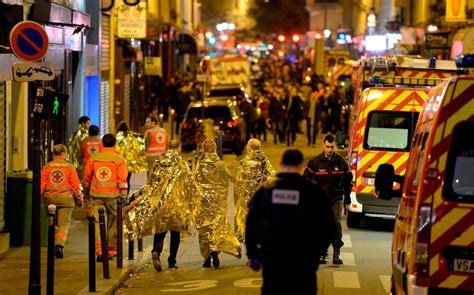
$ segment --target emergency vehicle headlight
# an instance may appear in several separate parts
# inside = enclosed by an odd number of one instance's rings
[[[460,55],[456,57],[455,62],[457,67],[462,68],[474,68],[474,54],[471,54],[467,55]]]

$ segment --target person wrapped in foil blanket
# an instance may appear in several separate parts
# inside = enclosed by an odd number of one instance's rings
[[[145,185],[133,194],[133,200],[130,205],[126,208],[124,216],[124,237],[128,240],[136,240],[145,236],[168,231],[186,231],[193,222],[193,211],[196,205],[196,196],[193,191],[194,187],[193,175],[187,163],[182,158],[176,149],[169,149],[167,152],[159,156],[154,165],[150,184]]]
[[[199,205],[196,216],[196,227],[198,231],[201,255],[205,260],[203,267],[210,267],[211,259],[215,267],[219,267],[219,262],[218,255],[220,251],[240,258],[241,254],[240,244],[233,231],[227,216],[227,207],[228,187],[230,175],[224,163],[219,157],[216,152],[216,145],[213,140],[205,139],[202,145],[202,153],[198,159],[195,172],[196,192],[199,198]]]
[[[245,243],[245,233],[246,221],[248,210],[248,203],[260,185],[275,175],[275,171],[266,155],[261,150],[261,143],[258,139],[252,138],[249,141],[246,147],[246,154],[242,159],[236,169],[235,176],[235,192],[234,197],[236,201],[235,212],[236,234],[240,242]]]

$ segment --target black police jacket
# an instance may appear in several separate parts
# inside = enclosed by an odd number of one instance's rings
[[[343,200],[344,195],[344,204],[350,204],[350,198],[352,175],[347,164],[343,158],[334,152],[330,159],[325,157],[324,152],[309,161],[303,175],[321,185],[326,190],[330,197],[331,202],[334,202],[338,200]]]
[[[312,267],[317,267],[320,249],[326,249],[334,237],[336,230],[336,225],[325,190],[315,183],[296,173],[279,173],[278,175],[265,183],[260,187],[249,202],[249,209],[246,222],[246,246],[249,259],[262,259],[264,264],[267,259],[275,261],[308,264]]]

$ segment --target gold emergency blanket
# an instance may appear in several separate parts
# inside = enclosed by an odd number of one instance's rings
[[[236,169],[234,197],[236,200],[235,212],[236,234],[240,242],[245,242],[245,235],[246,219],[248,211],[248,202],[253,196],[259,186],[264,182],[275,175],[275,171],[266,155],[260,151],[250,151],[245,156],[240,162],[240,163]]]
[[[125,159],[127,163],[128,172],[131,173],[136,173],[136,174],[148,171],[146,154],[145,153],[145,140],[140,134],[130,131],[125,132],[119,131],[116,135],[116,149],[118,153],[122,155]]]
[[[231,226],[227,217],[227,205],[229,173],[224,163],[216,153],[203,153],[198,159],[196,167],[195,179],[196,185],[196,192],[199,197],[199,206],[196,217],[196,226],[199,233],[199,238],[201,254],[205,260],[208,258],[211,252],[224,252],[240,258],[240,244],[232,230]]]
[[[69,155],[69,161],[74,165],[76,169],[79,168],[78,171],[79,175],[82,176],[83,169],[82,166],[83,166],[82,159],[82,141],[88,137],[88,129],[81,127],[73,133],[69,139],[69,147],[68,151]]]
[[[145,236],[167,231],[182,231],[187,229],[192,222],[192,211],[196,203],[194,200],[195,196],[193,193],[194,185],[193,176],[189,167],[176,150],[170,149],[164,154],[160,155],[154,166],[150,184],[144,186],[138,191],[133,194],[135,198],[130,206],[130,210],[124,214],[124,237],[128,240],[136,240]]]

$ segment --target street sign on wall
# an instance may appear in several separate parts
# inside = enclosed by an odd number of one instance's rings
[[[129,5],[122,1],[118,8],[117,23],[117,34],[119,38],[146,38],[147,18],[147,5],[146,1],[141,1],[136,5],[133,6]]]
[[[33,81],[37,80],[48,81],[54,80],[55,76],[55,72],[54,65],[48,62],[40,62],[36,63],[30,62],[21,62],[13,64],[13,77],[15,81],[20,82],[26,82]]]
[[[10,35],[10,42],[13,53],[21,60],[30,62],[39,60],[45,55],[48,49],[49,44],[48,37],[45,31],[41,25],[35,22],[29,21],[24,21],[19,23],[11,30]]]
[[[155,75],[162,76],[162,64],[161,57],[145,57],[144,59],[144,63],[145,75]]]
[[[428,32],[430,33],[425,33],[425,47],[428,49],[448,49],[451,47],[450,36],[450,32]]]

